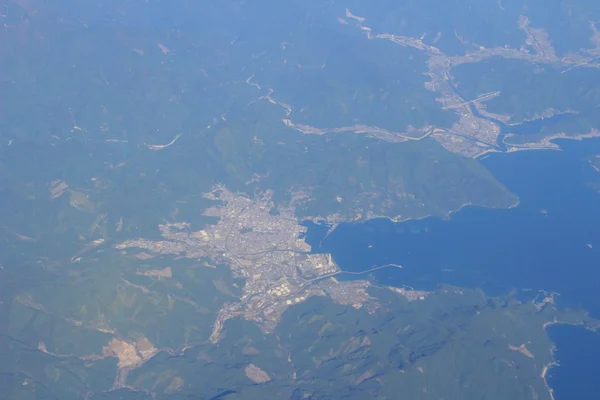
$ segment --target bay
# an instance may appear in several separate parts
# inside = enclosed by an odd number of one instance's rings
[[[404,267],[382,269],[366,275],[380,284],[413,287],[417,289],[432,289],[443,283],[466,287],[481,287],[490,295],[501,295],[515,289],[526,298],[533,298],[539,291],[556,292],[558,307],[584,307],[593,317],[600,317],[600,298],[597,294],[600,283],[600,195],[589,183],[599,184],[600,174],[588,162],[589,157],[600,153],[600,139],[581,141],[560,141],[563,151],[523,151],[505,154],[494,154],[482,161],[498,179],[519,197],[519,205],[511,209],[491,209],[469,206],[454,213],[448,219],[430,218],[395,223],[387,219],[377,219],[357,224],[342,224],[325,238],[327,227],[312,225],[306,238],[316,252],[329,252],[342,270],[356,272],[391,263]],[[572,367],[553,368],[551,386],[556,387],[557,399],[583,398],[578,388],[595,386],[594,377],[600,375],[600,365],[589,360],[581,365],[587,373],[576,379]],[[566,334],[559,332],[550,336],[557,342],[559,354],[567,365],[586,343],[600,351],[600,342],[596,336],[583,340],[580,334]],[[553,333],[558,329],[576,329],[571,327],[551,327]]]

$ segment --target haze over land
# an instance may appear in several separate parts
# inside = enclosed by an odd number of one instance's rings
[[[402,265],[365,266],[366,274],[345,274],[328,254],[315,254],[306,240],[306,221],[332,225],[388,218],[398,222],[432,216],[447,218],[462,207],[516,208],[520,200],[479,161],[487,153],[559,148],[555,138],[581,139],[599,136],[597,75],[600,69],[599,6],[590,1],[464,1],[428,0],[424,2],[309,1],[149,2],[4,0],[0,38],[0,350],[0,389],[14,399],[263,398],[392,398],[401,393],[408,398],[553,398],[544,377],[554,361],[546,326],[562,322],[596,330],[599,322],[584,311],[557,307],[554,293],[532,290],[492,297],[477,289],[440,284],[435,290],[381,285],[368,272]],[[598,169],[596,157],[585,164]]]

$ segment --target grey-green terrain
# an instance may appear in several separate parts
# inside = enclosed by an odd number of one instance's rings
[[[341,398],[552,399],[545,375],[555,359],[545,328],[554,322],[598,328],[598,321],[582,310],[557,307],[552,293],[520,290],[493,297],[477,289],[441,285],[435,290],[380,285],[366,274],[348,279],[328,254],[314,254],[305,239],[307,221],[332,225],[381,218],[403,221],[433,216],[445,218],[465,206],[515,208],[519,201],[478,159],[486,153],[558,148],[555,138],[580,139],[599,136],[598,105],[600,57],[600,5],[590,1],[500,1],[494,0],[348,1],[139,1],[5,0],[0,2],[0,301],[0,392],[8,399],[336,399]],[[562,118],[540,129],[530,127],[556,117]]]

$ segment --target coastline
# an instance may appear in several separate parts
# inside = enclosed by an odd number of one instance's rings
[[[542,138],[538,141],[521,144],[518,144],[507,142],[506,139],[517,135],[511,133],[507,133],[502,140],[502,143],[508,147],[507,153],[524,150],[555,150],[562,151],[562,148],[555,142],[559,140],[571,140],[582,141],[586,139],[600,138],[600,130],[593,129],[589,132],[570,135],[564,132],[552,134]]]
[[[384,215],[377,215],[360,220],[356,219],[341,219],[333,220],[332,216],[322,217],[305,217],[300,220],[301,223],[307,222],[311,222],[317,225],[324,225],[329,226],[329,230],[322,240],[325,240],[342,223],[364,223],[379,219],[386,219],[394,223],[398,223],[421,220],[432,217],[439,218],[445,220],[449,219],[455,213],[468,206],[473,206],[491,209],[497,208],[502,209],[512,209],[518,206],[520,202],[519,198],[515,195],[517,199],[515,203],[507,207],[497,207],[474,204],[470,202],[462,205],[455,209],[447,211],[445,214],[437,215],[431,214],[418,217],[408,217],[404,218],[398,217],[392,217]],[[514,153],[520,151],[544,150],[565,151],[554,141],[565,140],[573,140],[581,142],[587,139],[596,139],[600,138],[600,130],[592,130],[592,132],[568,136],[566,133],[554,134],[541,140],[545,143],[551,143],[552,147],[523,147],[507,144],[504,137],[502,142],[509,147],[506,151],[493,148],[487,149],[472,158],[480,161],[486,158],[493,153],[504,154]]]
[[[586,320],[580,323],[569,322],[568,320],[551,320],[543,324],[544,331],[552,345],[550,349],[550,358],[545,355],[541,370],[537,369],[539,375],[542,379],[551,399],[555,400],[556,396],[549,373],[554,368],[561,366],[557,358],[557,349],[562,351],[564,344],[559,345],[558,342],[553,339],[548,331],[548,327],[558,325],[564,325],[576,327],[585,327],[586,330],[598,332],[599,327],[594,324],[590,325]],[[383,218],[395,223],[404,222],[414,220],[422,220],[429,217],[433,217],[442,219],[449,218],[455,213],[472,204],[466,203],[455,209],[449,211],[442,216],[431,215],[408,218],[402,218],[386,216],[377,216],[359,221],[343,221],[330,225],[331,232],[337,228],[341,222],[345,222],[355,224]],[[595,150],[597,141],[600,137],[593,134],[585,134],[574,136],[567,136],[557,135],[550,140],[558,142],[560,139],[582,142],[586,139],[594,139],[590,142],[586,142],[582,145],[577,143],[577,148],[588,147],[587,143],[593,143]],[[512,151],[533,150],[557,150],[562,152],[571,154],[569,150],[573,148],[573,144],[564,143],[560,142],[561,147],[551,148],[519,148]],[[521,203],[518,198],[513,204],[506,208],[510,209],[515,208]],[[522,194],[524,201],[528,199],[526,192],[522,192],[516,191],[520,198]],[[578,152],[574,153],[575,161],[580,160],[581,155]],[[477,206],[484,208],[505,208],[503,207],[493,207]],[[321,220],[321,224],[325,224],[326,220]],[[549,156],[553,161],[556,156]],[[560,159],[564,157],[557,154]],[[597,150],[592,154],[598,154]],[[525,156],[526,160],[531,156]],[[569,156],[569,160],[574,157]],[[548,350],[548,345],[544,347]],[[510,151],[500,153],[509,153]],[[566,351],[569,347],[565,347]]]
[[[556,342],[552,341],[553,345],[550,351],[551,353],[551,361],[544,365],[540,377],[542,378],[552,400],[555,400],[554,393],[554,389],[549,385],[547,377],[548,373],[551,369],[555,368],[560,367],[560,363],[556,359],[556,352],[558,348]],[[548,332],[548,327],[556,325],[563,325],[575,327],[582,327],[587,330],[597,333],[598,327],[592,328],[586,326],[584,322],[578,323],[573,323],[565,321],[554,320],[546,322],[543,326],[544,332],[545,330],[547,336],[552,340]]]
[[[513,209],[519,206],[520,202],[519,197],[515,196],[516,200],[514,203],[506,207],[499,207],[480,205],[469,202],[462,205],[454,209],[448,211],[444,214],[438,215],[431,214],[418,217],[406,217],[408,218],[391,217],[383,215],[370,217],[363,220],[345,220],[334,222],[328,222],[327,218],[317,217],[310,217],[302,219],[300,223],[310,222],[316,225],[325,226],[329,226],[329,229],[325,236],[320,240],[323,241],[335,231],[341,223],[356,224],[362,224],[383,219],[395,223],[402,223],[410,221],[417,221],[429,218],[437,218],[441,220],[449,220],[452,216],[454,214],[469,206],[478,207],[488,209]]]

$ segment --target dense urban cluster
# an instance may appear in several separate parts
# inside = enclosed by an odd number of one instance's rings
[[[117,249],[142,249],[158,254],[167,254],[194,259],[209,258],[215,262],[229,266],[234,277],[244,279],[243,293],[238,302],[226,303],[219,312],[213,330],[211,341],[218,341],[224,322],[232,317],[240,317],[257,322],[266,332],[272,331],[287,308],[312,296],[328,296],[338,303],[352,305],[358,309],[369,300],[367,289],[370,284],[366,281],[339,282],[333,276],[341,272],[329,254],[310,254],[311,248],[302,238],[307,228],[298,223],[293,204],[288,207],[275,207],[270,190],[252,199],[244,195],[230,192],[223,186],[218,186],[204,196],[221,204],[205,209],[204,215],[219,218],[218,222],[193,232],[190,224],[185,222],[165,223],[159,227],[164,240],[134,239],[117,244]]]

